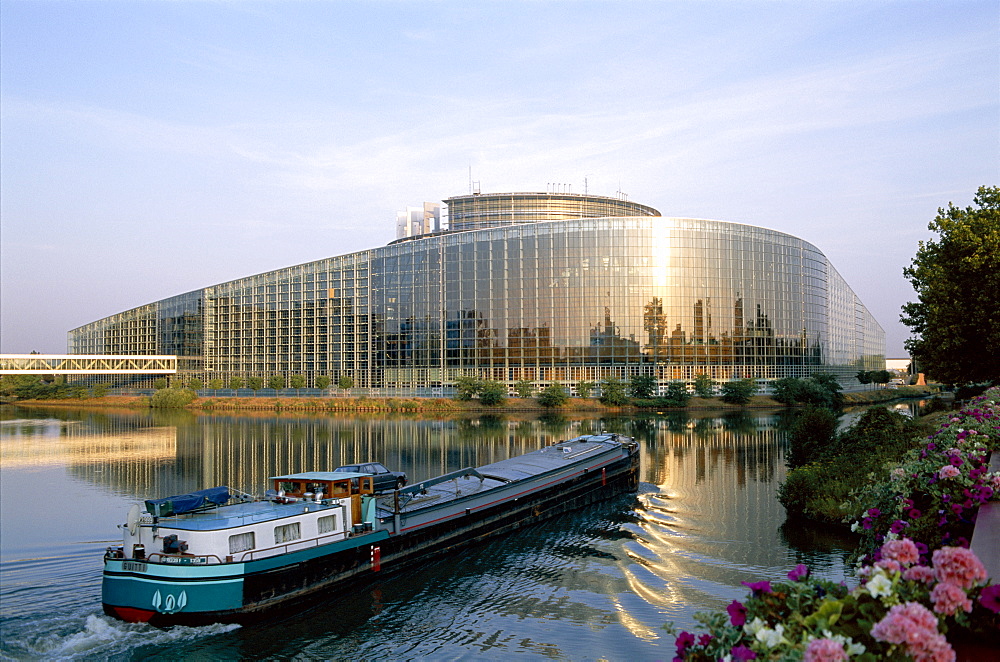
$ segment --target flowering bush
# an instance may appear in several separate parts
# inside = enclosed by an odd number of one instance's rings
[[[989,451],[1000,451],[1000,388],[993,388],[946,422],[924,445],[907,453],[902,462],[852,496],[855,522],[851,529],[862,534],[857,586],[851,590],[845,585],[810,578],[804,565],[797,566],[788,576],[790,581],[744,583],[752,592],[747,600],[731,602],[725,613],[699,613],[694,617],[710,631],[700,636],[682,632],[676,638],[677,660],[803,659],[809,662],[844,660],[913,659],[919,661],[955,660],[955,654],[946,634],[956,629],[1000,635],[1000,584],[986,585],[986,571],[968,545],[979,504],[1000,495],[1000,474],[988,472]]]
[[[871,483],[854,494],[848,506],[853,530],[862,534],[859,551],[868,558],[886,540],[903,535],[917,542],[922,555],[942,545],[968,546],[976,515],[981,504],[1000,495],[1000,474],[988,472],[990,451],[1000,450],[1000,388],[993,388],[972,402],[971,406],[953,415],[920,447],[908,452],[899,465],[886,472],[880,481],[876,475]]]
[[[810,578],[807,568],[801,564],[788,574],[790,582],[744,582],[752,594],[743,602],[735,601],[727,607],[727,614],[699,613],[695,618],[709,629],[709,634],[678,633],[676,641],[677,660],[702,660],[803,659],[809,662],[844,660],[913,659],[919,661],[955,660],[955,654],[945,635],[951,628],[976,626],[1000,633],[1000,585],[986,585],[986,570],[972,551],[959,547],[944,547],[934,552],[931,565],[924,565],[916,543],[906,538],[887,541],[879,551],[879,560],[858,570],[859,584],[851,591],[845,585]]]

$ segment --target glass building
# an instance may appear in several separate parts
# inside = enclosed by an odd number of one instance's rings
[[[701,372],[720,382],[739,377],[765,380],[823,372],[836,374],[845,385],[853,385],[856,371],[884,368],[884,331],[825,256],[812,244],[780,232],[736,223],[660,216],[656,209],[619,199],[575,193],[472,194],[448,199],[449,230],[399,239],[389,245],[237,279],[155,302],[76,328],[69,333],[70,354],[177,354],[179,372],[204,378],[303,376],[311,386],[317,376],[351,376],[357,386],[406,389],[446,386],[462,375],[514,384],[522,380],[568,384],[648,373],[661,382],[692,379]]]

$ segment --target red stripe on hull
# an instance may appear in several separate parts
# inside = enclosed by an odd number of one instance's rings
[[[156,613],[155,611],[129,607],[117,607],[105,605],[105,612],[109,615],[126,622],[141,623],[148,622]]]

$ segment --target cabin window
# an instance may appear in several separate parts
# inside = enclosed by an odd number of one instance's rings
[[[290,542],[301,538],[300,527],[300,523],[297,522],[275,527],[274,532],[275,540],[275,544],[280,544]]]
[[[244,533],[236,534],[229,537],[229,550],[230,554],[251,550],[255,548],[255,541],[254,532],[246,532]]]
[[[336,522],[336,514],[327,516],[318,518],[318,531],[320,535],[335,531],[337,527]]]

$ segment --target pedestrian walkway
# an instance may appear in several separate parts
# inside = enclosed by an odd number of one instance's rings
[[[993,500],[985,503],[980,506],[970,547],[983,564],[993,583],[1000,583],[1000,502]],[[991,457],[989,472],[1000,472],[1000,452],[994,452]]]

